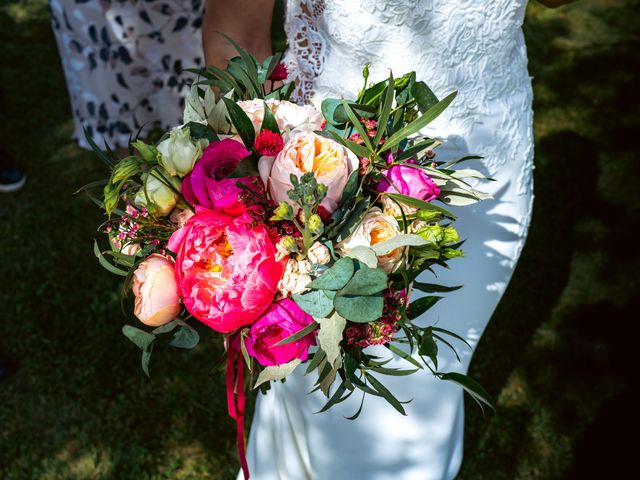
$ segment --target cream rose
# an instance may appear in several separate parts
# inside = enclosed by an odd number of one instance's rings
[[[149,173],[143,174],[142,178],[144,183],[142,188],[138,191],[133,202],[139,206],[145,207],[155,215],[160,216],[166,216],[171,212],[177,203],[178,199],[176,191],[180,191],[180,183],[177,178],[172,177],[160,169],[153,168]],[[173,188],[168,185],[169,183]]]
[[[208,145],[208,141],[199,141],[194,144],[191,140],[190,131],[188,127],[179,127],[173,129],[170,133],[168,138],[159,143],[157,148],[160,154],[159,162],[162,166],[170,175],[183,177],[189,173],[193,168],[195,163],[202,154],[203,149]]]
[[[355,247],[360,246],[371,247],[397,236],[401,233],[397,222],[394,217],[384,213],[379,208],[375,207],[368,211],[358,228],[347,238],[336,246],[336,250],[343,256],[348,255]],[[378,267],[389,273],[393,271],[402,257],[403,250],[398,248],[385,255],[378,256]]]
[[[323,137],[312,132],[298,132],[288,141],[277,157],[262,157],[259,162],[259,168],[261,176],[269,191],[273,200],[277,203],[285,201],[290,204],[296,209],[297,205],[288,198],[287,191],[293,188],[290,179],[292,173],[299,178],[307,172],[312,172],[319,183],[324,184],[328,189],[327,195],[321,205],[331,213],[336,210],[350,174],[358,168],[358,158],[349,150],[333,140]]]
[[[300,131],[308,131],[319,130],[322,126],[324,119],[321,113],[312,106],[308,105],[301,106],[295,103],[288,101],[270,99],[266,101],[268,107],[274,115],[279,128],[285,139],[286,140],[293,132]],[[260,131],[264,116],[264,100],[258,99],[253,100],[241,101],[238,104],[248,116],[254,127],[256,134]]]
[[[300,294],[307,291],[307,286],[312,280],[309,274],[311,270],[311,265],[305,261],[300,261],[290,258],[287,262],[284,273],[278,285],[278,289],[283,297],[287,297],[293,294]]]
[[[135,298],[134,314],[143,323],[150,326],[159,326],[167,323],[175,318],[180,313],[180,296],[175,275],[174,262],[171,258],[158,254],[152,254],[141,263],[135,271],[133,277],[133,291]]]
[[[326,265],[331,261],[331,257],[329,249],[324,245],[318,242],[315,242],[308,251],[307,254],[310,262],[317,265]]]

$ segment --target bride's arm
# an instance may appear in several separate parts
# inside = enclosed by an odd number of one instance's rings
[[[204,53],[206,65],[214,65],[224,68],[230,58],[237,56],[237,52],[218,32],[224,33],[233,39],[242,47],[254,55],[261,61],[271,54],[270,30],[274,4],[274,0],[236,0],[232,2],[227,0],[206,0],[202,31]]]
[[[548,7],[554,8],[560,6],[570,3],[571,3],[576,0],[538,0],[539,2]]]

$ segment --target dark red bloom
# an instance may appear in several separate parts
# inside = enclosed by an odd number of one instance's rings
[[[279,134],[266,130],[262,130],[255,139],[254,146],[256,150],[260,155],[267,156],[275,156],[283,149],[284,143],[283,139]]]
[[[288,77],[288,72],[286,66],[282,63],[280,63],[275,66],[269,77],[269,80],[273,81],[277,81],[286,80]]]

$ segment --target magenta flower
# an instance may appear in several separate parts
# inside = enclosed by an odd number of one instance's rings
[[[394,165],[382,172],[383,177],[376,187],[377,192],[398,193],[429,202],[437,198],[440,194],[440,189],[427,173],[423,170],[419,168],[407,165]]]
[[[176,274],[184,305],[193,316],[218,332],[228,333],[253,322],[271,305],[284,269],[284,262],[276,260],[276,249],[264,226],[250,227],[251,218],[246,214],[239,217],[233,217],[220,212],[196,207],[196,214],[188,220],[185,226],[174,232],[166,246],[176,254]]]
[[[213,142],[206,148],[201,157],[196,163],[192,171],[183,179],[181,191],[186,200],[195,205],[211,209],[220,210],[230,215],[240,215],[244,210],[242,203],[237,199],[241,189],[237,186],[238,182],[249,184],[254,177],[228,179],[226,178],[249,153],[242,143],[229,139],[224,139],[217,142]]]
[[[301,310],[295,302],[286,297],[272,304],[252,326],[250,335],[246,344],[247,352],[257,360],[263,366],[281,365],[296,359],[307,361],[309,347],[316,344],[315,333],[311,333],[296,341],[282,345],[276,346],[278,342],[302,330],[314,321],[310,315]]]

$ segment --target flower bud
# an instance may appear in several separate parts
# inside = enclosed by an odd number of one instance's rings
[[[321,217],[317,214],[314,214],[310,216],[308,222],[307,220],[307,225],[312,232],[319,232],[323,229],[323,225]]]
[[[147,207],[155,216],[165,216],[170,213],[177,203],[178,197],[176,191],[180,191],[180,183],[173,177],[168,176],[167,173],[159,169],[153,169],[142,177],[143,181],[143,186],[138,192],[135,197],[135,203],[139,206]]]
[[[297,252],[298,249],[297,246],[296,240],[291,236],[286,236],[281,239],[281,242],[284,248],[289,252]]]
[[[200,144],[195,145],[191,140],[189,127],[179,128],[179,127],[172,130],[169,137],[160,143],[157,148],[159,154],[159,162],[162,166],[170,175],[183,177],[189,173],[193,168],[196,162],[202,154],[202,149]]]
[[[291,207],[288,203],[284,202],[280,202],[278,206],[274,211],[274,215],[271,217],[271,221],[289,220],[293,218],[293,211]]]

